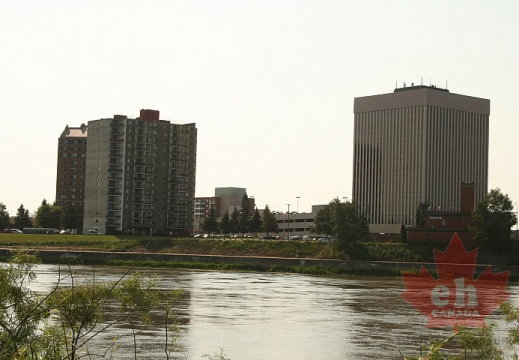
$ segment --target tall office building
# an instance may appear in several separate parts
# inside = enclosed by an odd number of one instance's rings
[[[394,89],[393,93],[354,98],[354,158],[353,195],[367,215],[370,224],[398,224],[415,225],[415,211],[421,202],[430,202],[430,210],[460,211],[460,188],[462,183],[471,182],[475,183],[475,201],[480,201],[487,192],[490,100],[451,93],[446,89],[422,85]]]
[[[87,143],[84,218],[83,233],[93,229],[107,234],[114,233],[189,235],[192,230],[192,213],[195,188],[196,160],[197,130],[195,124],[175,124],[159,119],[159,111],[151,110],[141,110],[139,118],[131,119],[124,115],[116,115],[112,118],[89,121]]]
[[[231,214],[236,206],[240,210],[243,196],[247,195],[246,188],[230,187],[220,187],[215,189],[215,196],[220,198],[221,217],[227,210]],[[254,212],[254,198],[250,198],[248,202],[252,202],[252,206],[249,210]]]
[[[67,125],[58,140],[57,178],[56,179],[56,203],[63,208],[63,215],[61,223],[61,228],[82,228],[83,220],[84,189],[86,158],[87,136],[88,130],[84,123],[79,127],[70,127]]]

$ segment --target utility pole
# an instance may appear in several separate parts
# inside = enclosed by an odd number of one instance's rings
[[[287,214],[287,223],[288,235],[287,237],[289,241],[290,237],[290,204],[287,204],[288,209]]]

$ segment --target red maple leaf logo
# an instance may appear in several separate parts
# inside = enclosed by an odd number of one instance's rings
[[[438,279],[433,278],[422,265],[418,274],[406,272],[401,272],[406,290],[400,295],[412,306],[427,317],[426,327],[431,328],[461,325],[475,327],[485,327],[484,318],[510,296],[506,289],[509,271],[494,274],[488,265],[477,279],[473,279],[477,253],[477,248],[467,253],[456,232],[444,253],[434,248],[434,254]]]

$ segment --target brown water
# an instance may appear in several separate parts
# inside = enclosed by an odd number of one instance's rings
[[[180,341],[187,351],[176,356],[183,359],[199,359],[205,354],[214,355],[221,347],[231,360],[296,359],[401,359],[400,353],[406,356],[419,356],[419,347],[431,338],[445,337],[449,332],[425,329],[425,318],[399,297],[404,288],[401,278],[383,278],[365,277],[347,278],[307,276],[294,274],[161,270],[143,270],[157,275],[160,286],[164,289],[184,288],[184,293],[176,309],[176,317],[181,328]],[[151,328],[142,328],[137,336],[139,359],[164,359],[164,332],[161,326]],[[103,349],[116,335],[119,346],[115,359],[133,358],[131,333],[127,324],[111,329],[97,340],[96,350]],[[50,289],[57,279],[57,266],[43,265],[38,268],[38,290]],[[118,268],[96,267],[95,271],[97,280],[115,280],[122,275],[123,269]],[[73,267],[76,276],[82,273],[90,274],[93,268]],[[513,293],[513,301],[517,303],[518,286],[509,286],[508,291]]]

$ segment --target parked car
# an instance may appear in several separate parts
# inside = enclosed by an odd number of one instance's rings
[[[302,237],[302,241],[311,241],[312,239],[309,235],[305,235]]]
[[[3,231],[1,232],[4,233],[19,234],[23,234],[23,232],[21,230],[14,228],[10,229],[6,229]]]
[[[86,234],[91,235],[102,235],[101,232],[100,232],[97,230],[88,230],[88,233]]]
[[[335,239],[331,237],[320,237],[319,239],[318,237],[318,241],[325,242],[335,242]]]
[[[273,236],[267,235],[269,236],[262,236],[261,239],[266,240],[272,240],[276,238]]]

